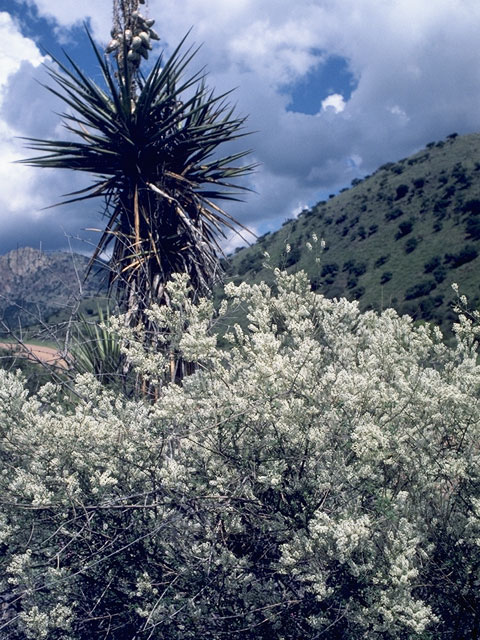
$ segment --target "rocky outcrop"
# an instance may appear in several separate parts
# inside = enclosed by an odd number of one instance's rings
[[[84,277],[89,258],[83,255],[59,252],[45,252],[29,247],[21,247],[0,257],[0,317],[9,325],[21,318],[22,325],[31,324],[40,317],[44,319],[50,314],[73,305],[78,300],[104,294],[106,287],[105,268],[93,271],[85,282]]]

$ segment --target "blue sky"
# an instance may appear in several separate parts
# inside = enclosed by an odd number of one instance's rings
[[[190,43],[204,43],[191,70],[207,65],[210,86],[221,92],[237,87],[232,97],[240,114],[248,115],[248,128],[256,132],[247,143],[260,167],[248,184],[255,191],[242,203],[232,205],[230,211],[259,234],[274,229],[306,207],[350,184],[352,179],[372,172],[382,163],[403,157],[453,132],[466,133],[480,130],[480,51],[477,43],[480,24],[480,3],[474,0],[295,0],[149,0],[142,11],[155,19],[161,42],[155,54],[164,48],[167,54],[191,27]],[[70,244],[87,253],[96,236],[84,228],[101,226],[101,203],[45,209],[67,192],[85,185],[85,177],[58,171],[44,171],[11,163],[29,154],[19,137],[63,138],[58,112],[64,108],[40,85],[47,80],[42,65],[45,49],[60,57],[62,47],[92,75],[98,74],[82,26],[86,22],[100,46],[109,40],[112,9],[111,0],[0,0],[0,215],[2,219],[0,254],[22,244],[64,249]],[[239,240],[231,236],[226,245],[230,251]]]

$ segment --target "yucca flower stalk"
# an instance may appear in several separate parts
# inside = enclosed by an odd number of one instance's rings
[[[47,168],[63,168],[90,173],[95,179],[87,188],[67,194],[64,204],[97,198],[103,199],[106,222],[91,262],[110,251],[110,284],[123,308],[129,312],[132,323],[145,318],[144,311],[154,302],[169,304],[165,286],[173,273],[188,273],[196,295],[208,293],[219,271],[221,252],[220,240],[227,230],[241,233],[242,225],[219,206],[218,201],[236,200],[245,186],[236,185],[236,179],[251,172],[254,166],[245,164],[244,158],[249,152],[242,151],[226,157],[218,157],[217,147],[243,136],[245,118],[236,116],[225,94],[217,96],[206,87],[204,70],[188,75],[186,70],[196,54],[195,48],[185,48],[185,37],[167,61],[160,55],[146,76],[141,72],[140,61],[148,56],[149,37],[158,37],[151,27],[154,22],[138,14],[139,0],[121,0],[114,3],[113,39],[107,48],[114,60],[105,59],[88,33],[90,41],[103,76],[104,87],[93,81],[67,53],[67,64],[54,59],[58,68],[49,68],[49,75],[55,84],[46,87],[66,104],[68,110],[62,114],[64,126],[75,139],[63,140],[28,139],[28,147],[43,154],[24,160],[29,165]]]

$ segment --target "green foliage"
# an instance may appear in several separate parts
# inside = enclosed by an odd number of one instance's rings
[[[403,215],[403,210],[399,208],[396,208],[391,211],[387,212],[385,215],[385,219],[388,221],[394,220]]]
[[[413,252],[416,248],[419,242],[418,238],[409,238],[406,242],[404,247],[405,253],[409,254]]]
[[[150,380],[166,377],[172,350],[198,367],[181,385],[164,383],[154,401],[129,400],[88,373],[76,378],[76,403],[62,404],[63,389],[50,384],[30,399],[19,376],[0,370],[0,460],[9,473],[0,473],[0,595],[2,599],[1,635],[6,640],[89,640],[93,638],[195,640],[228,638],[310,640],[324,637],[336,640],[474,639],[480,611],[476,578],[480,569],[480,455],[480,373],[476,343],[479,315],[462,309],[455,329],[456,343],[447,348],[438,329],[416,325],[392,311],[361,313],[357,304],[313,294],[304,275],[276,273],[276,285],[227,285],[228,304],[247,307],[249,328],[231,327],[225,347],[219,347],[211,326],[216,320],[210,300],[194,305],[185,277],[179,275],[167,287],[172,305],[149,309],[150,322],[163,327],[156,350],[145,345],[144,329],[110,321],[135,369]],[[223,304],[219,314],[228,318],[228,305]]]
[[[439,256],[433,256],[428,262],[424,264],[424,273],[429,273],[431,272],[441,265],[443,259]]]
[[[451,268],[457,268],[464,264],[468,263],[477,258],[478,254],[478,250],[474,246],[470,245],[466,245],[461,251],[456,254],[449,253],[445,254],[444,262]]]
[[[409,190],[409,189],[408,185],[404,184],[402,184],[397,187],[395,197],[395,201],[397,201],[405,197]]]
[[[427,295],[437,286],[435,280],[425,280],[410,287],[406,290],[405,295],[405,299],[409,300],[413,299]]]
[[[246,255],[243,259],[240,264],[238,271],[239,275],[243,275],[250,271],[256,272],[260,269],[262,265],[263,259],[262,255],[258,253]]]
[[[353,260],[348,260],[350,261],[345,262],[342,270],[347,272],[352,275],[354,275],[358,277],[362,275],[366,272],[367,268],[367,263]]]
[[[291,247],[291,248],[286,257],[285,262],[285,268],[287,268],[291,267],[297,263],[300,259],[301,255],[301,251],[300,248],[295,246],[296,247]]]
[[[93,321],[83,315],[76,326],[75,336],[71,349],[75,370],[79,373],[89,373],[100,379],[104,385],[117,386],[123,382],[122,368],[123,360],[119,341],[114,333],[108,330],[110,314],[104,315],[103,310],[97,309],[98,320]]]
[[[399,224],[397,233],[395,235],[395,239],[397,240],[402,238],[413,230],[413,223],[410,219],[409,221],[405,221]]]
[[[381,256],[376,260],[374,264],[374,268],[377,268],[385,264],[388,260],[390,256],[388,255],[385,255]]]
[[[476,241],[480,240],[480,215],[473,217],[469,217],[466,222],[465,230],[466,234],[466,238]]]
[[[438,284],[439,284],[445,280],[447,273],[447,271],[444,266],[439,266],[432,272],[435,279]]]

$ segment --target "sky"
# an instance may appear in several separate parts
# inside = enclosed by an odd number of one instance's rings
[[[480,3],[476,0],[256,0],[148,0],[141,12],[151,17],[162,40],[153,54],[170,53],[190,28],[189,43],[202,45],[190,68],[193,73],[206,65],[209,85],[219,93],[235,88],[232,98],[238,114],[248,116],[247,129],[255,132],[240,143],[253,150],[250,160],[260,165],[247,184],[252,190],[243,203],[232,203],[228,211],[258,234],[277,229],[285,221],[389,161],[398,160],[454,132],[461,134],[480,131]],[[44,65],[52,63],[45,51],[62,58],[62,46],[92,77],[99,76],[82,25],[87,24],[97,42],[103,47],[111,37],[112,0],[0,0],[0,254],[25,245],[51,250],[73,248],[88,254],[99,239],[89,228],[102,226],[102,201],[48,208],[61,200],[63,194],[87,185],[88,177],[72,172],[31,168],[13,162],[32,155],[22,137],[63,139],[60,102],[41,85],[49,82]],[[229,235],[224,245],[231,252],[241,239]]]

